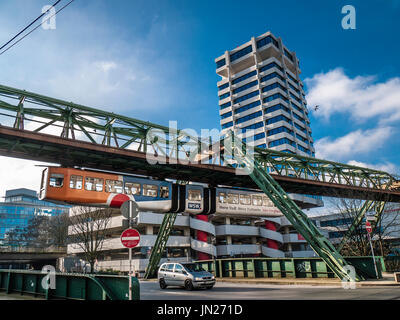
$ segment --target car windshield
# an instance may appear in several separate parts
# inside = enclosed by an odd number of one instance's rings
[[[194,264],[185,264],[184,267],[187,271],[192,272],[196,272],[205,271],[200,265],[196,264],[192,263]]]

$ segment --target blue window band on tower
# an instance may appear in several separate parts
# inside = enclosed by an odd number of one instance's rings
[[[260,83],[261,83],[274,78],[277,78],[283,81],[284,80],[282,76],[275,72],[272,73],[265,76],[260,79]]]
[[[221,119],[224,119],[228,117],[232,116],[232,112],[230,112],[232,111],[228,112],[224,114],[221,115]]]
[[[236,109],[235,112],[235,114],[246,111],[247,110],[251,109],[260,105],[262,103],[259,101],[260,100],[256,101],[247,105],[241,107]]]
[[[230,106],[231,106],[231,102],[230,101],[228,102],[221,105],[220,104],[220,108],[221,110],[226,108]]]
[[[249,78],[257,74],[257,71],[255,70],[242,76],[233,80],[232,79],[232,84],[236,84]]]
[[[257,48],[260,48],[272,42],[278,49],[279,47],[278,41],[273,38],[274,37],[268,36],[264,38],[257,41]]]
[[[254,80],[256,81],[249,82],[249,83],[238,88],[233,90],[233,94],[235,94],[248,89],[257,85],[258,84],[258,80]]]
[[[233,122],[231,121],[227,123],[223,125],[222,124],[222,129],[225,129],[233,126]]]
[[[296,146],[295,142],[285,137],[283,138],[269,142],[268,146],[271,147],[279,146],[280,145],[284,144],[288,144],[294,147],[296,147]]]
[[[263,122],[260,122],[241,128],[241,132],[243,133],[247,131],[248,130],[253,130],[263,127]]]
[[[235,121],[236,124],[239,124],[255,118],[262,116],[262,111],[259,111],[254,113],[240,118]]]
[[[219,95],[219,100],[222,100],[230,96],[230,92],[228,92],[224,94],[220,96]]]
[[[250,45],[242,49],[237,52],[230,55],[230,61],[232,62],[252,52],[252,46]]]
[[[278,68],[281,71],[283,71],[283,68],[276,63],[275,62],[271,62],[273,63],[270,63],[260,68],[259,71],[260,73],[270,69],[274,67]]]
[[[281,94],[280,93],[276,93],[263,99],[263,103],[269,102],[279,98],[283,100],[284,101],[288,102],[288,99]]]
[[[266,122],[267,125],[275,123],[280,121],[284,121],[290,124],[292,124],[292,121],[288,118],[283,115],[278,115],[278,116],[268,119]]]
[[[225,65],[226,63],[226,62],[225,58],[222,59],[216,62],[216,65],[217,69]]]
[[[284,132],[290,134],[294,136],[294,135],[293,131],[286,127],[282,126],[277,128],[276,128],[269,130],[268,129],[267,135],[269,136],[277,134]]]
[[[218,90],[222,90],[228,87],[229,87],[229,82],[228,82],[224,84],[223,84],[219,86],[218,85]]]
[[[285,92],[287,92],[286,88],[281,85],[280,83],[276,82],[275,83],[268,85],[262,88],[261,92],[266,92],[272,90],[276,88],[279,88]]]
[[[255,91],[240,97],[234,100],[234,104],[240,102],[244,101],[253,97],[259,95],[259,91],[257,90]]]
[[[265,113],[271,113],[278,110],[283,110],[287,112],[289,115],[290,113],[290,109],[286,107],[281,104],[277,104],[277,105],[272,106],[265,109]]]

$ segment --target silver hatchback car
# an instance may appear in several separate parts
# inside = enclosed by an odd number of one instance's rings
[[[168,286],[179,286],[183,287],[188,290],[192,290],[195,288],[202,288],[211,289],[215,284],[215,279],[214,275],[206,271],[200,266],[194,263],[176,263],[168,262],[161,265],[158,271],[158,281],[161,289],[165,289]]]

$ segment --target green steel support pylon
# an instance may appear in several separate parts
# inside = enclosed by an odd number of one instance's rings
[[[354,280],[359,281],[359,278],[351,279],[348,270],[346,261],[335,248],[329,240],[325,238],[319,230],[287,194],[282,188],[258,162],[254,158],[251,154],[247,154],[246,149],[246,145],[240,138],[239,140],[231,130],[229,135],[224,140],[228,139],[224,146],[224,154],[232,157],[238,164],[253,180],[258,186],[271,200],[274,204],[286,217],[297,231],[302,235],[312,248],[324,261],[335,274],[338,278],[348,281]]]
[[[148,266],[147,266],[144,278],[147,279],[154,277],[156,275],[157,269],[163,253],[166,247],[169,236],[174,224],[176,219],[177,213],[165,213],[157,238],[153,247],[151,253]]]

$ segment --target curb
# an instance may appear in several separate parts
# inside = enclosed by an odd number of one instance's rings
[[[279,280],[275,281],[268,281],[238,279],[218,279],[217,277],[217,282],[245,283],[248,284],[256,284],[279,285],[298,285],[321,286],[333,286],[342,287],[342,284],[340,280],[332,281],[333,282],[313,281],[283,281]],[[360,288],[361,287],[379,287],[392,286],[392,287],[399,286],[400,288],[400,283],[392,281],[378,282],[373,282],[365,281],[356,283],[356,287]]]

